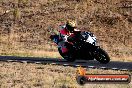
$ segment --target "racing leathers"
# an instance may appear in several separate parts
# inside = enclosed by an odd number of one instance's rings
[[[68,40],[74,37],[75,37],[75,33],[73,32],[68,31],[66,27],[66,25],[61,25],[60,28],[58,37],[57,35],[56,38],[55,37],[53,41],[58,45],[58,46],[61,50],[61,52],[67,54],[69,50],[72,45],[72,42],[69,42]],[[75,29],[74,29],[74,31],[80,31]]]

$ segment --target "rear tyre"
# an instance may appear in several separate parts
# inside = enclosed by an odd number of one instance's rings
[[[110,58],[107,52],[100,48],[97,50],[96,57],[95,56],[96,60],[103,64],[105,64],[109,63],[110,59]]]
[[[70,53],[64,54],[62,52],[60,48],[58,48],[58,50],[60,54],[63,58],[69,62],[74,62],[75,60],[75,59]]]

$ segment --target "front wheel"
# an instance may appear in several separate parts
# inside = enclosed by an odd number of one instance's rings
[[[97,49],[95,57],[96,60],[103,64],[107,64],[110,60],[110,58],[106,51],[102,50],[104,49],[98,48],[100,49]]]

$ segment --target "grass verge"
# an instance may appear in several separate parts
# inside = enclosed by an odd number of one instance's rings
[[[76,73],[76,68],[71,67],[67,67],[47,64],[48,65],[39,64],[23,63],[11,62],[13,63],[4,62],[0,62],[0,82],[0,87],[3,88],[89,88],[87,87],[94,88],[112,88],[130,88],[132,87],[132,83],[128,84],[87,84],[83,86],[81,86],[77,84],[75,79]],[[132,74],[132,72],[124,71],[105,70],[97,69],[87,69],[87,73],[91,74]]]

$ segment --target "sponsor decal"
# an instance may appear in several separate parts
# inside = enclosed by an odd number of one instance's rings
[[[86,70],[83,68],[79,67],[77,71],[77,74],[76,79],[78,84],[82,85],[86,83],[114,83],[115,85],[115,83],[119,84],[126,83],[130,83],[131,81],[131,76],[128,74],[86,74]]]

